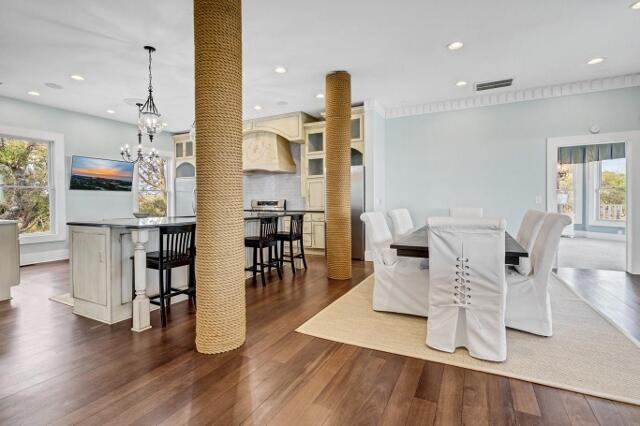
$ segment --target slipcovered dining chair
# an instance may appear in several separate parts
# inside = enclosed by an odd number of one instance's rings
[[[505,361],[507,354],[505,319],[506,287],[505,274],[505,231],[506,223],[503,219],[442,217],[428,219],[428,232],[430,260],[429,311],[426,344],[435,349],[452,353],[460,346],[466,347],[470,355],[476,358],[492,361]]]
[[[523,275],[513,269],[507,269],[507,281],[508,285],[506,319],[507,327],[543,336],[552,336],[552,316],[549,289],[549,282],[554,260],[556,254],[563,229],[571,223],[571,218],[566,215],[548,212],[545,216],[535,241],[531,255],[532,272],[527,275]]]
[[[525,250],[530,254],[533,248],[534,243],[546,214],[544,212],[537,210],[528,210],[525,214],[517,234],[516,239]],[[519,264],[515,266],[516,270],[523,275],[530,275],[532,268],[530,257],[521,257],[519,260]]]
[[[414,227],[414,226],[409,210],[404,208],[391,210],[388,214],[392,222],[393,232],[393,236],[395,241],[409,233]]]
[[[370,241],[373,256],[375,280],[373,294],[373,310],[398,313],[427,317],[428,312],[429,270],[421,267],[421,259],[398,257],[393,249],[389,247],[392,242],[392,237],[384,216],[381,212],[364,212],[360,217],[366,226],[366,231]]]
[[[483,216],[483,208],[449,208],[449,217],[468,218],[479,218]]]

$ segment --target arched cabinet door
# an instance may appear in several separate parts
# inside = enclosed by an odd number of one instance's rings
[[[184,162],[182,163],[176,167],[176,178],[196,177],[195,176],[195,169],[194,165],[188,162]]]
[[[359,166],[363,165],[363,155],[359,150],[352,148],[351,149],[351,165],[354,166]]]

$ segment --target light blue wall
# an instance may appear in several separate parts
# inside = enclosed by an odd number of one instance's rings
[[[517,229],[525,211],[531,208],[543,209],[545,204],[536,206],[536,196],[540,196],[544,203],[546,191],[546,137],[588,134],[591,125],[598,125],[603,133],[640,129],[640,87],[509,104],[451,112],[427,114],[386,120],[385,144],[386,210],[405,206],[411,210],[415,223],[422,224],[429,215],[446,215],[448,207],[483,207],[487,216],[505,217],[512,233]]]
[[[133,125],[45,106],[4,97],[0,97],[0,125],[60,133],[64,135],[65,147],[65,161],[66,221],[124,217],[132,217],[133,205],[132,192],[68,191],[71,154],[102,158],[119,159],[119,147],[125,144],[133,145],[137,144],[137,127]],[[67,242],[58,242],[22,245],[21,254],[67,249]],[[157,149],[171,152],[172,148],[171,134],[163,133],[153,141]]]

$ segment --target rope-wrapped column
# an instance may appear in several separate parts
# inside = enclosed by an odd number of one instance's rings
[[[246,328],[244,277],[242,150],[242,55],[241,0],[194,0],[195,84],[195,102],[197,137],[196,176],[197,192],[197,216],[196,297],[197,303],[196,326],[196,345],[198,352],[210,354],[233,350],[245,342]]]
[[[352,275],[351,262],[351,177],[350,168],[351,112],[351,81],[350,74],[344,71],[337,71],[327,75],[325,92],[326,106],[326,145],[325,149],[326,173],[326,258],[329,278],[336,279],[350,279]]]

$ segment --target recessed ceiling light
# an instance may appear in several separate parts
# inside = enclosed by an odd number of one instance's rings
[[[464,43],[459,41],[454,41],[447,45],[447,48],[450,50],[457,50],[461,49],[464,45]]]
[[[115,114],[115,111],[111,109],[108,109],[105,111],[109,114]]]
[[[83,76],[76,74],[74,74],[69,77],[72,79],[78,81],[83,81],[85,80]]]
[[[263,107],[259,105],[255,105],[253,108],[255,109],[253,110],[262,110],[263,108]]]
[[[588,65],[592,65],[599,64],[603,62],[604,62],[605,58],[601,57],[596,57],[594,58],[593,58],[588,61],[587,62]]]
[[[640,10],[640,1],[638,1],[630,5],[630,8],[634,10]]]
[[[315,97],[319,99],[322,99],[326,96],[322,93],[317,93]]]
[[[283,74],[287,72],[287,70],[286,68],[282,66],[279,66],[275,68],[274,71],[279,74]]]
[[[45,83],[45,86],[50,88],[53,89],[60,90],[64,87],[56,83],[48,82],[49,83]]]
[[[467,84],[467,82],[463,80],[456,82],[456,86],[461,87],[466,86]]]
[[[40,96],[40,93],[36,91],[29,91],[26,93],[32,96]]]

